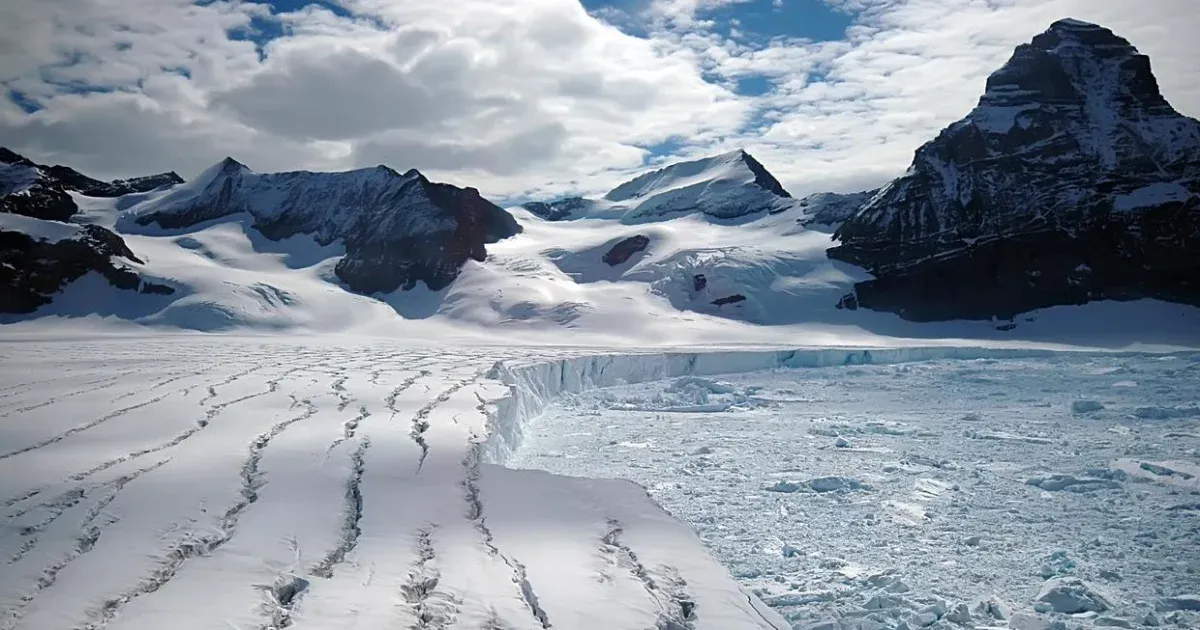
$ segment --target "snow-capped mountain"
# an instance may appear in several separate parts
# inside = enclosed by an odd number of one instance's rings
[[[69,167],[58,165],[48,166],[39,164],[0,146],[0,212],[14,213],[36,218],[63,221],[75,215],[80,210],[69,193],[73,192],[92,197],[108,198],[148,191],[184,182],[176,173],[169,172],[143,177],[107,182],[89,177]]]
[[[479,196],[478,190],[431,182],[414,169],[402,174],[384,166],[337,173],[294,172],[259,174],[228,157],[190,182],[135,206],[121,228],[129,232],[155,224],[164,229],[184,228],[246,212],[253,220],[253,226],[272,241],[300,234],[311,235],[321,246],[343,241],[346,252],[335,268],[336,275],[355,291],[367,294],[413,288],[419,280],[436,291],[453,281],[466,259],[484,260],[486,245],[522,231],[510,214]]]
[[[584,218],[601,218],[618,219],[627,224],[655,221],[696,212],[717,220],[734,220],[787,210],[796,204],[792,197],[773,176],[754,158],[742,149],[703,159],[677,163],[641,175],[616,187],[598,200],[573,197],[552,202],[533,202],[523,207],[538,216],[551,221]]]
[[[1144,296],[1200,305],[1200,142],[1200,122],[1177,113],[1161,95],[1147,57],[1106,28],[1066,18],[1017,49],[1011,59],[988,79],[985,93],[974,110],[918,150],[908,173],[885,188],[836,232],[840,244],[829,251],[831,257],[867,268],[878,278],[860,284],[844,304],[896,312],[913,320],[1002,317],[1057,304],[1078,304],[1097,299],[1132,299]]]
[[[7,149],[0,148],[0,313],[29,313],[50,302],[52,295],[90,272],[95,272],[113,287],[161,295],[175,293],[171,286],[145,280],[129,265],[142,263],[119,235],[103,226],[76,222],[81,212],[78,202],[85,198],[111,198],[153,190],[183,181],[173,173],[109,182],[96,180],[67,167],[39,165]]]

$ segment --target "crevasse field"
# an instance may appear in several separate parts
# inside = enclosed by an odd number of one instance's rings
[[[1045,351],[936,348],[598,354],[594,349],[458,349],[182,336],[158,339],[5,343],[0,391],[0,604],[2,628],[567,628],[644,629],[1005,627],[1196,625],[1200,469],[1197,465],[1199,354],[1058,354]]]

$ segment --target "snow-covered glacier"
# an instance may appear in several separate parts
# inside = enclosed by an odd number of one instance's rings
[[[686,524],[664,511],[642,486],[626,480],[591,478],[587,467],[561,469],[575,477],[510,467],[533,423],[555,401],[612,386],[778,369],[851,369],[926,361],[1048,361],[1059,355],[1049,349],[948,346],[825,348],[696,348],[605,351],[549,347],[425,345],[333,338],[244,338],[183,335],[76,339],[10,336],[0,347],[4,368],[0,373],[0,490],[6,526],[0,534],[0,554],[7,558],[0,585],[4,628],[307,628],[345,627],[666,628],[716,629],[794,627],[735,579]],[[1194,363],[1172,368],[1184,379]],[[649,412],[643,422],[663,422]]]

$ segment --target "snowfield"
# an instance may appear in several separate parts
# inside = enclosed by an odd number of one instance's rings
[[[799,628],[1010,627],[1014,628],[1200,626],[1200,452],[1200,353],[1156,356],[1067,354],[1044,357],[991,358],[772,370],[713,379],[694,376],[567,396],[533,423],[510,465],[579,476],[628,478],[644,485],[661,506],[693,527],[711,551],[750,589]]]
[[[806,627],[835,613],[861,627],[893,627],[948,606],[935,623],[951,625],[952,604],[987,591],[997,611],[1031,611],[1037,558],[1065,552],[1056,575],[1085,578],[1110,605],[1089,624],[1154,612],[1165,623],[1193,623],[1195,550],[1197,408],[1192,395],[1200,361],[1195,356],[1061,358],[1047,351],[956,348],[596,353],[593,349],[425,348],[383,343],[179,336],[101,341],[10,341],[0,346],[0,510],[0,628],[561,628],[730,630]],[[881,605],[882,626],[852,612],[881,579],[906,591]],[[1046,596],[1050,607],[1081,598],[1071,581]],[[772,374],[711,380],[714,374],[782,369]],[[970,625],[1000,624],[973,608]],[[651,383],[638,390],[595,390],[627,383]]]

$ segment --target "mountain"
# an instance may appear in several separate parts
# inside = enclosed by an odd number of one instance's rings
[[[323,246],[340,240],[345,246],[345,255],[336,264],[335,274],[353,290],[367,294],[413,288],[419,280],[435,291],[450,285],[467,259],[482,260],[486,257],[485,245],[518,234],[522,229],[508,213],[481,197],[476,189],[431,182],[414,169],[402,174],[383,166],[340,173],[294,172],[259,174],[228,157],[190,182],[132,208],[134,225],[126,221],[123,228],[134,230],[155,224],[164,229],[180,229],[242,213],[250,215],[254,227],[272,241],[300,234],[310,235]]]
[[[703,159],[678,163],[641,175],[616,187],[597,200],[574,197],[552,202],[534,202],[523,206],[532,213],[550,221],[585,218],[618,218],[624,223],[640,223],[661,220],[691,213],[699,213],[718,220],[736,220],[760,214],[781,212],[795,206],[791,196],[773,176],[754,158],[742,149]]]
[[[67,167],[40,165],[7,149],[0,148],[0,313],[29,313],[50,302],[53,295],[69,284],[93,271],[116,288],[156,294],[174,294],[173,287],[144,280],[129,264],[142,262],[119,235],[102,226],[69,222],[81,212],[72,193],[89,197],[116,197],[130,193],[145,192],[183,181],[173,173],[109,182],[94,179]]]
[[[1007,317],[1036,308],[1106,299],[1153,298],[1200,305],[1200,158],[1200,123],[1175,111],[1160,92],[1147,57],[1109,29],[1067,18],[1018,48],[1004,66],[990,76],[978,107],[919,149],[907,174],[890,184],[838,229],[830,257],[867,268],[877,278],[859,284],[843,304],[895,312],[912,320]]]
[[[171,294],[176,291],[170,286],[146,281],[126,263],[142,263],[120,236],[98,225],[80,225],[40,219],[4,212],[0,217],[0,313],[30,313],[51,301],[51,296],[67,285],[94,271],[112,286],[122,289],[154,294]]]
[[[91,197],[111,198],[133,193],[149,191],[184,182],[175,172],[107,182],[89,177],[69,167],[58,165],[48,166],[38,164],[6,148],[0,147],[0,211],[43,219],[65,221],[80,211],[71,196],[72,192]]]

